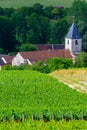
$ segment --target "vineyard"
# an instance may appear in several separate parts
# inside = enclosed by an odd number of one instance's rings
[[[23,118],[23,114],[25,119],[35,119],[39,120],[43,118],[44,119],[50,120],[52,119],[59,120],[64,119],[68,120],[75,119],[87,119],[87,96],[84,94],[80,93],[75,90],[73,90],[66,85],[57,81],[57,79],[55,79],[52,77],[48,75],[39,73],[40,72],[28,71],[14,71],[10,70],[12,71],[1,71],[0,74],[0,120],[7,120],[9,121],[13,119],[14,120],[20,120]]]
[[[67,122],[63,121],[54,122],[56,121],[52,120],[51,121],[46,123],[42,121],[36,121],[34,122],[33,120],[33,122],[29,120],[22,123],[23,122],[9,122],[1,123],[0,126],[0,130],[86,130],[87,128],[87,121],[83,121],[85,120],[81,121],[75,120]]]

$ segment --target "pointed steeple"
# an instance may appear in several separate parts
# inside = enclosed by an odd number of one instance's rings
[[[81,36],[74,22],[73,23],[70,28],[68,34],[67,32],[66,38],[73,39],[81,39]]]

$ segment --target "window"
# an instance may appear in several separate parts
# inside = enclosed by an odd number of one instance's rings
[[[69,40],[67,40],[67,44],[69,44]]]
[[[78,42],[79,41],[75,40],[75,45],[78,45]]]

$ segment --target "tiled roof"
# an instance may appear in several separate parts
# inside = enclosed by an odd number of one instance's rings
[[[1,54],[0,53],[0,58],[5,57],[3,56],[7,56],[9,55]]]
[[[51,50],[47,51],[47,50],[42,51],[38,51],[26,52],[19,52],[21,56],[25,59],[29,59],[32,63],[35,62],[39,61],[37,60],[42,60],[40,61],[45,62],[47,59],[56,57],[61,58],[72,58],[72,56],[69,50],[61,49],[59,50]]]
[[[55,50],[60,49],[64,49],[65,48],[65,44],[53,44],[53,49]]]
[[[35,45],[37,49],[38,50],[51,50],[52,49],[51,44],[37,44]]]
[[[15,56],[11,56],[7,55],[8,56],[3,56],[2,59],[4,58],[7,63],[7,64],[11,64],[12,60],[14,57]]]
[[[1,58],[0,61],[0,66],[4,65],[5,64]]]
[[[64,49],[65,48],[65,44],[37,44],[35,45],[38,50],[51,50]]]
[[[69,30],[68,35],[67,33],[66,38],[75,39],[81,39],[80,33],[79,32],[75,24],[76,23],[73,23]]]

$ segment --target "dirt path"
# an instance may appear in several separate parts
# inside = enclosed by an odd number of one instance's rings
[[[80,92],[86,93],[87,95],[87,86],[86,88],[84,82],[83,85],[81,85],[78,83],[79,84],[73,83],[63,82],[62,80],[63,83],[68,85],[70,88],[75,89]]]
[[[72,69],[74,70],[71,69],[69,70],[64,70],[52,72],[50,75],[57,79],[61,82],[63,82],[63,83],[68,85],[70,88],[75,89],[80,92],[85,93],[87,94],[87,71],[82,69],[82,70],[77,69],[79,70]]]

